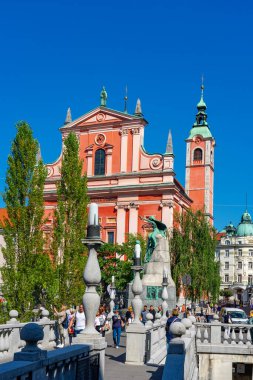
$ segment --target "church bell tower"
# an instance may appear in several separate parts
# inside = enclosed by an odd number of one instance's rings
[[[186,172],[185,189],[187,194],[193,201],[193,209],[203,211],[206,215],[211,224],[213,224],[213,196],[214,174],[214,153],[215,141],[209,128],[207,121],[207,115],[206,111],[207,107],[204,101],[204,86],[202,82],[201,91],[201,97],[199,102],[197,105],[197,109],[196,120],[190,132],[189,136],[186,140]]]

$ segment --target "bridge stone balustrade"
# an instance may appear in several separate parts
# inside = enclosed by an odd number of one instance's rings
[[[219,380],[232,380],[232,367],[237,363],[241,363],[253,365],[253,346],[251,340],[250,330],[253,329],[253,326],[248,324],[228,324],[220,323],[217,320],[211,323],[195,323],[195,327],[197,331],[196,336],[196,345],[199,364],[199,380],[208,380],[212,379]]]
[[[27,323],[21,323],[17,320],[18,312],[14,310],[9,312],[10,320],[5,324],[0,324],[0,363],[8,361],[13,359],[14,353],[19,351],[25,346],[25,342],[20,339],[20,331]],[[51,321],[48,317],[49,313],[47,310],[42,310],[42,318],[37,324],[43,327],[44,332],[44,336],[43,340],[38,342],[38,347],[45,349],[53,349],[56,345],[55,321]]]
[[[250,330],[253,329],[253,326],[248,324],[226,324],[218,322],[211,323],[194,323],[197,331],[196,335],[197,349],[199,353],[204,349],[210,351],[215,349],[222,352],[222,347],[226,349],[226,352],[232,352],[240,350],[253,350],[253,346],[251,340]]]
[[[25,341],[25,346],[21,351],[14,353],[14,360],[0,365],[0,380],[40,379],[51,380],[66,380],[79,379],[96,380],[103,379],[100,372],[99,359],[100,354],[95,354],[89,345],[75,345],[63,348],[60,350],[54,350],[50,351],[42,350],[38,347],[38,339],[44,340],[44,333],[43,329],[46,326],[41,323],[27,323],[21,329],[21,335]]]

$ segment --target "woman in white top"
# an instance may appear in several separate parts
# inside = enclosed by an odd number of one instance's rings
[[[98,312],[97,312],[94,325],[95,325],[95,329],[104,336],[105,336],[105,331],[109,330],[110,328],[109,322],[106,320],[106,316],[104,313],[104,308],[102,307],[100,307]]]

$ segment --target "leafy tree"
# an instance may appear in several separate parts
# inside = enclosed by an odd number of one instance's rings
[[[220,285],[219,263],[215,261],[215,249],[217,244],[216,237],[216,231],[207,221],[204,214],[200,211],[188,211],[180,215],[176,215],[176,222],[177,226],[173,230],[173,235],[171,241],[171,261],[173,278],[176,284],[180,287],[183,275],[188,274],[191,276],[191,285],[187,287],[187,292],[193,300],[200,299],[205,295],[210,296],[215,300],[218,298]]]
[[[136,243],[136,239],[140,241],[142,256],[142,262],[143,262],[146,250],[146,243],[142,235],[138,234],[128,234],[126,243],[120,244],[112,244],[106,243],[100,247],[99,252],[98,258],[100,267],[103,268],[102,273],[102,284],[103,292],[106,292],[107,285],[111,283],[111,279],[114,274],[115,278],[115,285],[118,290],[125,290],[128,284],[133,278],[133,274],[131,268],[133,264],[134,251],[134,247]]]
[[[88,201],[87,192],[87,180],[86,175],[82,175],[82,168],[83,164],[79,157],[79,143],[74,133],[70,133],[64,141],[64,147],[61,171],[61,178],[57,185],[57,206],[55,214],[52,249],[54,254],[54,260],[58,282],[58,297],[55,303],[60,304],[75,305],[80,303],[84,292],[84,285],[82,275],[87,255],[84,254],[85,249],[81,241],[84,237],[87,220],[87,205]]]
[[[221,290],[219,294],[227,300],[233,295],[233,291],[230,289],[224,289],[222,290]]]
[[[17,124],[17,133],[11,148],[11,153],[8,158],[8,166],[6,178],[6,185],[5,192],[3,197],[6,204],[7,212],[8,216],[2,224],[4,238],[6,246],[3,250],[3,255],[5,260],[5,264],[1,270],[4,284],[3,287],[3,292],[10,308],[17,309],[21,314],[21,319],[28,310],[33,308],[37,303],[42,302],[48,304],[51,300],[53,292],[53,272],[49,257],[43,253],[43,247],[44,243],[42,227],[44,220],[43,192],[46,175],[46,171],[42,161],[37,159],[39,149],[38,142],[33,137],[32,130],[26,122],[21,122]]]

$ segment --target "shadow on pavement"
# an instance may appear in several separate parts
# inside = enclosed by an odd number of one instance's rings
[[[162,378],[163,372],[163,368],[165,367],[161,366],[157,366],[157,370],[155,372],[153,371],[148,371],[148,370],[145,372],[151,374],[150,380],[161,380]],[[153,364],[152,367],[154,367]]]

